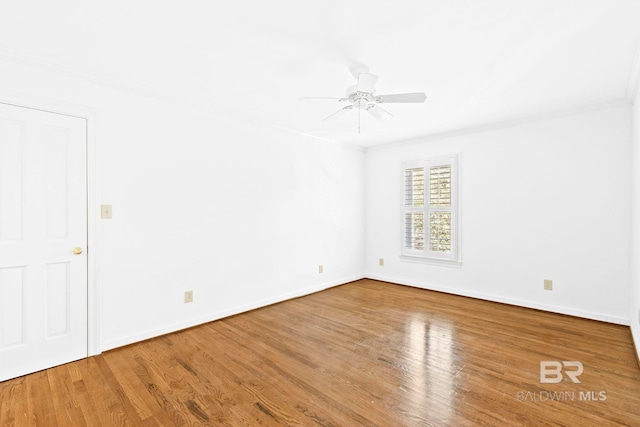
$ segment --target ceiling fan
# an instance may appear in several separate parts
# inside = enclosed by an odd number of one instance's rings
[[[427,99],[426,94],[422,92],[381,95],[375,95],[375,84],[379,76],[369,73],[367,68],[352,69],[352,73],[357,80],[357,84],[348,88],[346,92],[346,97],[341,98],[321,97],[305,97],[300,99],[324,99],[335,100],[349,104],[323,119],[323,121],[331,120],[341,116],[351,110],[358,110],[358,133],[360,133],[360,114],[362,110],[366,111],[378,120],[389,120],[394,116],[377,104],[396,103],[422,103]]]

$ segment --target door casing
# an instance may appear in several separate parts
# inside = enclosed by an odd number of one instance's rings
[[[99,188],[96,155],[96,137],[95,133],[97,112],[94,108],[82,105],[72,104],[64,102],[21,93],[0,90],[0,103],[21,107],[82,118],[86,120],[87,130],[86,140],[87,148],[86,168],[87,172],[87,304],[87,353],[88,357],[100,354],[101,350],[99,335],[100,327],[99,317],[100,309],[98,268],[99,250],[98,226],[99,210],[97,189]]]

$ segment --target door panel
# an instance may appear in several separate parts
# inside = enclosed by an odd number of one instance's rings
[[[25,267],[0,268],[0,296],[2,315],[1,323],[2,325],[2,340],[0,343],[3,347],[9,347],[22,344],[24,335],[24,309],[23,305],[24,297],[24,291]]]
[[[22,139],[26,134],[25,123],[17,121],[3,120],[0,123],[0,243],[22,239],[22,198],[23,192],[22,161],[25,145]]]
[[[86,200],[86,121],[80,118],[25,108],[0,104],[0,310],[0,381],[82,358],[87,356],[87,261],[86,257],[87,235]],[[73,247],[83,248],[82,254],[73,254]]]

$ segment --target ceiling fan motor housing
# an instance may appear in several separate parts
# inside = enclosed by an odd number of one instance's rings
[[[368,104],[375,102],[375,98],[373,94],[364,92],[357,91],[352,94],[346,99],[350,102],[357,108],[362,109],[366,109]]]

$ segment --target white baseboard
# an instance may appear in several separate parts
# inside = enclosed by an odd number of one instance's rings
[[[630,328],[633,341],[635,349],[637,361],[638,361],[638,365],[640,366],[640,327],[636,326],[632,324]]]
[[[400,280],[393,278],[368,274],[366,278],[425,289],[484,300],[540,310],[561,314],[622,325],[626,326],[630,325],[629,319],[617,316],[613,316],[566,307],[556,306],[541,304],[523,300],[478,292],[473,292],[431,284],[427,285],[421,284],[411,281]]]
[[[137,334],[109,341],[101,345],[101,352],[109,350],[153,338],[163,335],[192,327],[238,314],[267,306],[273,304],[319,292],[337,286],[364,278],[364,276],[354,276],[330,282],[329,282],[303,289],[254,302],[219,311],[193,319]]]
[[[540,310],[622,325],[630,326],[629,319],[570,308],[533,303],[528,301],[476,292],[463,291],[442,286],[418,284],[412,281],[405,281],[379,275],[367,275],[363,276],[354,276],[335,281],[329,282],[299,290],[213,313],[183,322],[110,341],[102,344],[101,351],[105,351],[153,338],[213,321],[288,300],[308,295],[347,283],[365,278],[445,293]],[[638,356],[640,354],[640,330],[631,329]]]

